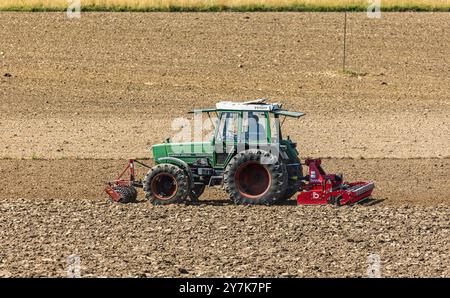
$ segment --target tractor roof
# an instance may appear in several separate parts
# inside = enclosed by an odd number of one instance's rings
[[[238,102],[224,101],[216,103],[216,108],[196,109],[190,113],[204,112],[209,113],[209,112],[232,111],[234,110],[239,111],[265,111],[270,112],[274,114],[298,118],[305,114],[300,112],[289,111],[281,109],[282,105],[278,103],[266,103],[266,99],[257,99],[252,101],[242,102]]]

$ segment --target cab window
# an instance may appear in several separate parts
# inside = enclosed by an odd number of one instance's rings
[[[238,118],[239,114],[235,112],[225,112],[221,114],[221,115],[217,132],[216,141],[219,142],[234,142],[236,139],[238,131]]]
[[[249,143],[267,143],[267,117],[265,112],[243,112],[243,122],[242,127],[241,140]]]

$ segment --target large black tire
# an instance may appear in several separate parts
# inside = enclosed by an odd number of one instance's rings
[[[135,202],[137,197],[137,190],[132,186],[116,186],[112,188],[120,195],[119,203],[124,203],[124,204],[128,203]]]
[[[296,181],[292,183],[289,183],[286,190],[284,194],[279,200],[281,202],[288,200],[297,192],[298,192],[301,185],[301,181]]]
[[[143,188],[146,194],[146,198],[154,205],[164,205],[184,202],[187,197],[189,190],[188,178],[184,170],[175,165],[169,164],[161,164],[152,168],[145,177],[143,183]]]
[[[300,164],[299,168],[297,169],[291,169],[289,168],[287,169],[288,175],[287,187],[285,192],[281,198],[279,199],[280,203],[281,201],[285,201],[289,199],[301,188],[302,182],[301,178],[303,177],[303,170],[298,157],[297,157],[293,160],[290,159],[285,161],[284,160],[285,164],[296,163]]]
[[[267,151],[254,149],[250,149],[239,153],[234,156],[227,166],[224,173],[224,186],[229,195],[230,199],[236,204],[267,205],[271,205],[281,198],[286,189],[287,183],[287,176],[286,169],[281,159],[277,158]],[[264,165],[263,159],[272,161]]]

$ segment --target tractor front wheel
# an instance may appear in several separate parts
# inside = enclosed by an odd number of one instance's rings
[[[152,168],[145,177],[143,183],[143,187],[146,194],[146,198],[154,205],[163,205],[183,202],[187,197],[189,190],[188,178],[186,175],[184,170],[175,165],[169,164],[161,164]]]
[[[255,205],[260,204],[271,205],[281,198],[286,190],[287,180],[287,174],[286,169],[281,160],[267,151],[250,149],[237,154],[229,163],[224,173],[224,185],[226,190],[229,194],[231,200],[238,204],[250,204]]]

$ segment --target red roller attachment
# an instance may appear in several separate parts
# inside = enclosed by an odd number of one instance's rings
[[[142,181],[135,181],[135,163],[136,163],[145,167],[150,167],[137,160],[130,159],[127,165],[123,171],[119,175],[115,180],[106,183],[107,185],[104,190],[113,201],[125,203],[135,201],[137,196],[136,187],[142,187]],[[128,179],[124,177],[128,172]]]

